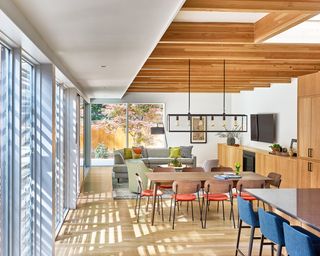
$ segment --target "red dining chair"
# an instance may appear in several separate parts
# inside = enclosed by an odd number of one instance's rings
[[[201,188],[201,182],[199,181],[175,181],[173,184],[173,191],[174,193],[171,198],[169,221],[171,221],[172,205],[173,207],[173,216],[172,229],[174,229],[176,209],[178,203],[181,202],[191,202],[192,216],[192,221],[194,221],[193,200],[194,202],[197,198],[198,199],[200,215],[201,226],[202,224],[202,210],[200,202],[200,197],[199,192]]]
[[[235,226],[234,214],[233,207],[233,197],[232,195],[233,181],[223,180],[210,179],[205,182],[204,188],[204,192],[202,206],[202,210],[205,202],[205,214],[204,223],[203,227],[206,228],[207,214],[209,210],[209,203],[212,201],[217,202],[221,202],[222,203],[223,215],[223,220],[225,220],[225,217],[224,202],[229,200],[231,208],[230,211],[230,216],[232,217],[234,228]]]
[[[141,198],[145,197],[148,198],[148,203],[150,197],[153,197],[153,191],[154,190],[150,189],[143,190],[143,182],[141,178],[137,172],[136,175],[136,179],[138,187],[137,188],[137,192],[135,208],[135,213],[137,217],[137,222],[139,222],[139,218],[141,205]],[[160,199],[161,201],[161,209],[162,221],[164,221],[163,210],[163,200],[162,196],[163,194],[161,190],[158,190],[156,193],[156,199],[158,202],[158,211],[160,215],[159,204]],[[138,211],[137,213],[137,209],[138,207]]]
[[[170,173],[171,172],[175,172],[175,169],[171,167],[155,167],[153,170],[153,172],[166,172]],[[164,182],[166,183],[161,183],[159,186],[160,189],[172,189],[172,186],[173,182],[168,182],[170,183]]]

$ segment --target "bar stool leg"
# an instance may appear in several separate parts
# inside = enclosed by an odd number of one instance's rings
[[[205,229],[206,227],[207,218],[208,208],[208,201],[206,201],[205,214],[204,227]]]
[[[248,256],[251,256],[252,254],[253,241],[254,237],[255,228],[253,227],[252,226],[250,234],[250,238],[248,252]]]
[[[242,225],[242,220],[240,220],[238,226],[238,234],[237,238],[236,249],[235,256],[236,256],[238,255],[239,245],[241,233]]]
[[[271,247],[271,255],[274,256],[274,244],[272,244]]]
[[[263,247],[264,241],[264,235],[261,235],[260,247],[259,252],[259,256],[262,256]]]
[[[138,211],[137,218],[137,222],[139,222],[140,209],[141,205],[141,194],[139,197]]]
[[[162,221],[164,221],[163,207],[163,199],[161,195],[161,209]]]
[[[149,200],[149,196],[147,199],[146,212],[148,212]]]
[[[278,245],[277,252],[277,256],[281,256],[282,254],[282,246]]]

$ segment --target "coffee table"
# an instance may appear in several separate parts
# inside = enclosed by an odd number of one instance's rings
[[[181,164],[183,165],[179,167],[172,166],[168,164],[163,164],[158,166],[159,167],[166,168],[171,167],[169,168],[174,168],[176,172],[177,171],[179,172],[182,171],[183,167],[184,168],[188,166],[186,165]]]

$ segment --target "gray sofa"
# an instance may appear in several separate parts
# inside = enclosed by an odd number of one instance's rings
[[[144,148],[141,159],[147,167],[152,168],[157,167],[157,166],[170,163],[174,159],[169,157],[169,148]],[[114,150],[114,164],[113,169],[114,177],[118,179],[118,182],[122,178],[128,178],[128,173],[126,164],[124,158],[124,149]],[[196,156],[192,155],[189,157],[185,157],[177,158],[181,163],[191,167],[196,167]]]

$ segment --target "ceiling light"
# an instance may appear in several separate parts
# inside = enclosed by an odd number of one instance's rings
[[[191,114],[191,102],[190,98],[191,94],[191,62],[189,59],[188,85],[188,109],[187,113],[183,114],[168,114],[168,122],[169,132],[197,132],[201,131],[210,132],[223,132],[228,131],[247,132],[247,115],[243,114],[226,114],[226,63],[224,59],[223,64],[223,109],[222,113],[212,113],[208,114],[204,113],[199,114]],[[211,117],[211,125],[207,125],[207,120]],[[195,124],[197,125],[190,125]]]

